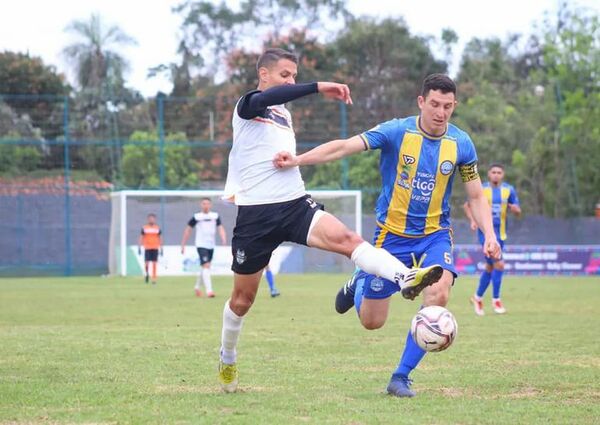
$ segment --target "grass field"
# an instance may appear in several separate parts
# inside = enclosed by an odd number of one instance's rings
[[[194,299],[191,279],[163,278],[157,287],[142,284],[140,279],[94,278],[0,279],[0,424],[128,423],[277,424],[600,424],[600,280],[596,278],[506,278],[504,299],[510,313],[505,316],[494,316],[487,301],[488,316],[475,317],[467,300],[474,288],[475,278],[461,278],[455,287],[449,308],[455,313],[459,324],[458,339],[448,351],[428,355],[413,376],[416,399],[395,399],[383,392],[400,354],[409,320],[419,304],[395,297],[388,323],[381,331],[363,331],[353,313],[340,316],[333,312],[332,300],[344,276],[334,275],[279,276],[280,298],[270,299],[264,286],[245,323],[239,347],[240,393],[220,394],[216,377],[222,306],[231,286],[229,278],[216,278],[217,299]]]

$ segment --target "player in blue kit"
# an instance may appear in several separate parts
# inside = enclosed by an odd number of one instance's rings
[[[446,305],[456,274],[453,262],[449,203],[454,176],[458,171],[465,185],[474,220],[484,231],[484,254],[494,258],[500,256],[500,248],[493,230],[490,207],[484,194],[477,170],[477,157],[474,146],[468,134],[448,122],[456,105],[456,85],[447,75],[433,74],[425,78],[418,102],[421,115],[387,121],[366,132],[347,139],[328,142],[296,157],[286,152],[280,152],[273,161],[279,168],[330,162],[358,152],[379,149],[382,189],[376,205],[377,226],[374,237],[375,246],[386,250],[404,263],[419,267],[441,263],[444,271],[433,285],[423,290],[423,306]],[[387,319],[391,296],[398,291],[398,286],[383,278],[358,269],[336,298],[336,310],[343,314],[355,304],[362,325],[367,329],[379,329]],[[425,355],[425,351],[417,346],[409,332],[399,366],[393,374],[387,388],[388,393],[400,397],[411,397],[416,394],[411,389],[409,375]]]
[[[488,171],[488,181],[483,184],[484,193],[491,207],[494,230],[498,242],[503,249],[506,238],[507,216],[509,211],[517,216],[522,215],[517,194],[515,188],[507,183],[503,182],[504,176],[504,168],[502,164],[495,163],[491,165]],[[484,315],[483,303],[482,298],[491,281],[493,286],[493,294],[492,305],[496,314],[505,314],[506,310],[500,298],[500,293],[504,268],[503,258],[496,259],[486,256],[486,269],[481,273],[479,284],[476,292],[471,299],[476,314],[480,316]],[[469,204],[465,202],[464,210],[471,223],[471,230],[478,230],[478,236],[480,243],[484,243],[484,237],[473,218]]]

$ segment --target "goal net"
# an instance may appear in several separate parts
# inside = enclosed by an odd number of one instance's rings
[[[138,253],[138,244],[142,226],[146,223],[147,215],[151,213],[155,214],[163,236],[163,255],[158,258],[158,275],[189,275],[198,273],[200,265],[198,255],[194,243],[194,236],[190,237],[183,255],[180,248],[183,232],[193,214],[199,211],[200,207],[199,203],[204,197],[212,200],[212,210],[219,213],[227,235],[227,246],[221,246],[218,236],[211,267],[213,274],[231,274],[232,257],[230,244],[237,211],[236,206],[221,199],[222,191],[206,190],[180,191],[176,190],[165,191],[126,190],[111,193],[111,223],[109,247],[109,270],[111,275],[134,276],[143,274],[144,266],[143,250]],[[343,256],[290,243],[284,243],[274,252],[270,265],[273,272],[294,273],[345,272],[354,270],[352,263]],[[333,214],[352,230],[362,235],[362,225],[361,192],[356,190],[315,190],[309,192],[316,201],[325,205],[325,210]]]

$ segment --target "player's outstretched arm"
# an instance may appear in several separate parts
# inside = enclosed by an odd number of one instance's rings
[[[314,83],[286,84],[272,87],[263,91],[254,91],[245,95],[239,103],[237,109],[238,115],[244,119],[251,119],[261,115],[269,106],[284,104],[302,97],[313,94],[320,93],[326,98],[339,100],[348,104],[352,104],[349,87],[344,84],[329,82],[312,82]]]
[[[366,150],[366,144],[360,136],[354,136],[348,139],[338,139],[323,144],[303,154],[297,156],[285,151],[280,152],[274,157],[273,162],[276,168],[284,169],[297,166],[319,164],[334,161],[342,158],[346,156]]]
[[[465,182],[465,188],[467,193],[469,206],[473,218],[484,234],[485,241],[484,244],[484,253],[488,256],[494,258],[499,258],[501,253],[500,247],[497,241],[493,226],[491,208],[487,199],[484,194],[480,178]]]

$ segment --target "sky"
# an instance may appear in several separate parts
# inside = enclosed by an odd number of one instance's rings
[[[147,78],[147,69],[162,63],[179,62],[176,54],[181,16],[174,14],[171,9],[182,1],[178,0],[29,0],[15,0],[0,13],[0,50],[27,52],[35,56],[41,56],[46,64],[53,65],[70,79],[69,65],[61,54],[62,48],[76,40],[63,30],[72,20],[87,20],[91,13],[99,13],[106,24],[116,24],[137,41],[137,45],[122,49],[122,53],[130,62],[131,68],[126,77],[129,86],[138,90],[146,96],[154,96],[158,91],[169,92],[171,87],[170,82],[164,78]],[[559,0],[506,0],[493,2],[465,0],[348,0],[349,9],[355,16],[366,15],[380,17],[403,16],[413,34],[439,36],[443,28],[452,28],[458,33],[459,40],[451,70],[456,69],[464,44],[473,37],[485,38],[493,36],[504,38],[511,33],[530,34],[535,22],[542,21],[545,11],[556,12]],[[600,0],[575,0],[576,5],[600,12]]]

